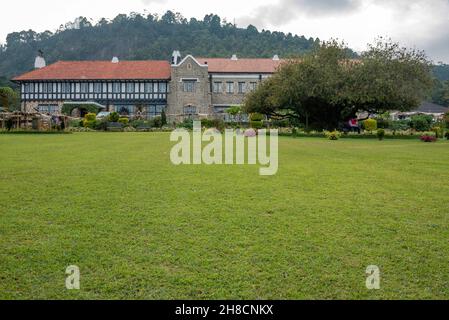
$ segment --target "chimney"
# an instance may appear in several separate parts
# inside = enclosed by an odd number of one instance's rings
[[[173,50],[172,57],[172,65],[176,65],[180,63],[181,61],[181,55],[180,51],[176,50],[174,52]]]
[[[115,56],[114,56],[111,61],[113,63],[119,63],[119,58]]]
[[[278,55],[276,54],[274,55],[272,60],[275,61],[279,61],[280,59]]]
[[[231,58],[231,60],[236,61],[238,60],[238,58],[236,54],[233,54]]]
[[[34,65],[35,69],[40,69],[45,67],[46,66],[46,62],[43,55],[43,51],[39,49],[38,54],[35,59],[35,63]]]

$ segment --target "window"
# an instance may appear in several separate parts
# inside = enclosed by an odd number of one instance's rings
[[[165,82],[161,82],[160,84],[159,82],[159,92],[162,93],[166,93],[167,91],[167,84]]]
[[[240,93],[241,94],[246,92],[246,83],[244,82],[239,82],[238,85],[238,93]]]
[[[232,82],[227,82],[227,88],[226,92],[228,93],[232,93],[230,94],[234,93],[234,83]]]
[[[135,84],[133,83],[127,83],[127,87],[126,89],[127,91],[125,92],[130,93],[134,93],[135,91]]]
[[[120,93],[121,84],[119,83],[114,82],[113,85],[112,89],[113,93]]]
[[[145,83],[145,85],[144,89],[145,93],[149,93],[152,92],[153,84],[151,83]]]
[[[194,80],[183,80],[183,91],[186,92],[194,92],[195,90],[195,85],[196,81]]]
[[[69,93],[70,91],[70,84],[68,83],[62,83],[61,86],[61,92],[64,93]]]
[[[94,93],[101,93],[102,89],[102,84],[100,83],[94,83]]]
[[[48,91],[48,84],[47,83],[43,83],[42,86],[42,93],[47,93]]]
[[[165,110],[166,106],[164,105],[151,105],[147,107],[147,112],[149,117],[161,116],[163,110]]]
[[[125,116],[129,116],[134,115],[135,111],[135,106],[133,105],[116,105],[114,106],[115,112],[117,112],[121,115]]]
[[[87,93],[88,91],[88,85],[90,84],[86,83],[81,83],[81,93]]]
[[[190,106],[185,106],[183,112],[184,110],[184,114],[190,115],[192,114],[196,114],[196,108],[197,107],[193,106],[188,105]]]
[[[30,91],[30,84],[28,83],[27,82],[24,86],[24,93],[29,93]]]
[[[250,91],[254,91],[256,89],[257,85],[257,83],[255,82],[251,82],[250,85]]]
[[[38,111],[41,113],[49,113],[51,114],[58,113],[59,109],[58,105],[38,105]]]
[[[213,85],[213,93],[221,93],[222,89],[222,82],[214,82]]]

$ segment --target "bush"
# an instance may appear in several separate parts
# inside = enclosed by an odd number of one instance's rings
[[[374,119],[368,119],[363,122],[363,123],[365,130],[369,131],[370,132],[375,131],[377,128],[377,121]]]
[[[443,119],[443,122],[446,128],[449,129],[449,112],[448,112],[444,115]]]
[[[251,128],[256,129],[261,129],[263,128],[263,124],[262,121],[250,121],[250,124]]]
[[[380,141],[382,141],[384,139],[385,135],[385,130],[383,129],[378,129],[377,132],[377,136]]]
[[[380,118],[378,119],[377,120],[377,128],[382,129],[390,129],[390,128],[392,125],[392,121],[388,119]]]
[[[436,127],[432,127],[431,131],[434,132],[436,137],[439,138],[443,138],[444,134],[444,129],[442,127],[434,126]]]
[[[164,109],[161,114],[161,127],[167,125],[167,119],[166,114]]]
[[[428,115],[416,115],[411,117],[411,121],[410,122],[411,128],[415,129],[417,131],[429,131],[433,122],[433,117]]]
[[[120,117],[119,113],[115,112],[112,112],[109,116],[108,118],[109,122],[118,122],[120,118]]]
[[[254,113],[250,115],[250,121],[262,121],[264,120],[264,116],[262,114],[258,113]]]
[[[329,131],[325,131],[325,136],[330,140],[337,140],[341,137],[341,133],[338,131],[336,130],[331,132]]]
[[[95,130],[104,131],[108,130],[107,129],[108,124],[107,120],[102,120],[98,121],[97,119],[95,126],[94,127]]]
[[[129,119],[127,118],[122,117],[124,118],[119,118],[118,121],[118,123],[120,123],[126,126],[127,125],[129,124]]]
[[[182,128],[190,130],[194,129],[193,128],[193,120],[191,119],[184,119],[184,121],[176,125],[178,128]]]
[[[91,121],[95,121],[96,119],[96,114],[94,113],[88,113],[84,116],[84,120]]]
[[[410,121],[408,120],[397,120],[399,121],[395,121],[391,122],[390,126],[391,130],[396,131],[404,131],[410,129]]]
[[[97,123],[96,120],[96,114],[94,113],[89,113],[84,116],[83,125],[83,127],[87,128],[94,129]]]
[[[426,135],[421,136],[420,139],[421,141],[426,142],[436,142],[437,140],[437,138],[435,136],[426,134]]]
[[[83,121],[77,120],[70,120],[68,124],[69,127],[82,127],[83,125]]]
[[[447,131],[444,136],[445,136],[446,139],[449,140],[449,131]]]
[[[156,116],[158,117],[153,118],[152,123],[153,123],[153,127],[161,128],[162,126],[162,118],[160,116]]]

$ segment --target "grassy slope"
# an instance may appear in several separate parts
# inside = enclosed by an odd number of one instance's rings
[[[135,298],[139,299],[206,298],[296,299],[313,298],[449,298],[449,173],[448,169],[449,143],[424,144],[418,141],[327,141],[323,139],[302,139],[280,138],[280,169],[275,177],[259,177],[258,166],[172,166],[169,160],[170,145],[167,134],[124,134],[90,133],[59,136],[0,136],[0,298]],[[365,267],[371,264],[379,265],[382,273],[381,291],[368,291],[365,287]],[[65,267],[76,263],[81,269],[81,291],[65,290]]]

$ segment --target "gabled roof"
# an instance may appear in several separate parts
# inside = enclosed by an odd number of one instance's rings
[[[277,68],[286,60],[260,59],[244,59],[232,60],[228,58],[197,58],[199,63],[208,65],[208,71],[211,73],[266,73],[270,74],[276,72]]]
[[[156,79],[154,80],[170,79],[171,75],[170,65],[168,61],[121,61],[117,63],[113,63],[109,61],[59,61],[41,69],[37,69],[14,78],[13,81],[38,80],[141,80]]]
[[[413,112],[432,113],[444,113],[449,112],[449,108],[436,104],[428,102],[423,102],[419,107],[418,109],[414,110],[413,111]]]

